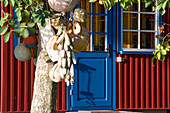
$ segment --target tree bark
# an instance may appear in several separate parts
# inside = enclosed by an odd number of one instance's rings
[[[57,83],[54,83],[49,77],[49,72],[52,68],[54,64],[50,59],[45,48],[45,44],[41,36],[39,34],[38,43],[38,55],[36,67],[35,76],[34,86],[33,97],[31,108],[31,113],[55,113],[56,111],[56,107],[57,89]]]

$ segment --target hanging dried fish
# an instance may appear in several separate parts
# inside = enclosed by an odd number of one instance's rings
[[[62,33],[62,36],[61,34],[57,41],[57,45],[58,44],[62,43],[65,37],[65,33]]]
[[[54,82],[58,82],[57,83],[62,81],[62,79],[60,75],[60,72],[58,64],[55,64],[51,70],[50,69],[49,75],[50,79],[54,81]]]
[[[60,36],[61,35],[63,30],[62,29],[61,27],[60,27],[57,32],[57,36]]]
[[[72,54],[72,60],[74,64],[78,63],[76,61],[76,59],[73,51]]]
[[[67,33],[65,33],[65,41],[68,46],[71,44],[70,41],[69,37]]]
[[[62,58],[62,68],[66,68],[67,60],[66,58]]]

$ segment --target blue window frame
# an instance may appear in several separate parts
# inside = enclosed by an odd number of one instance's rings
[[[97,52],[107,52],[108,32],[108,27],[107,23],[108,17],[108,11],[106,10],[105,9],[103,5],[101,5],[97,2],[93,3],[89,3],[89,1],[87,0],[83,0],[78,3],[80,4],[76,6],[86,10],[88,14],[87,21],[87,22],[82,25],[89,31],[90,37],[89,45],[88,46],[84,51]]]
[[[143,4],[139,2],[139,4],[135,4],[127,10],[123,10],[120,6],[121,5],[117,4],[117,50],[118,54],[153,54],[151,53],[155,50],[157,43],[160,41],[155,38],[155,37],[158,33],[157,34],[158,28],[159,27],[162,21],[162,17],[158,11],[152,12],[152,8],[150,5],[150,8],[144,8],[144,6]]]

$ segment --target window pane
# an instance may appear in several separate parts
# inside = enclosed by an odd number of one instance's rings
[[[138,48],[138,32],[134,32],[124,31],[123,34],[123,48]]]
[[[93,15],[93,32],[105,32],[105,27],[106,21],[104,20],[106,20],[105,17],[106,16]]]
[[[154,30],[155,28],[155,15],[151,14],[141,14],[141,21],[140,22],[141,26],[141,30]]]
[[[124,11],[138,11],[138,4],[137,3],[133,3],[133,5],[126,10],[124,8]]]
[[[138,27],[138,14],[128,13],[123,13],[123,29],[136,29],[137,31]]]
[[[141,32],[140,37],[140,41],[141,43],[140,42],[141,49],[154,49],[155,47],[155,33]]]
[[[105,11],[104,5],[100,5],[98,1],[94,3],[93,4],[93,13],[96,13],[105,14],[106,10]]]
[[[96,35],[92,35],[94,36],[93,39],[93,50],[96,51],[101,51],[99,52],[104,51],[105,51],[105,35],[104,35],[94,34]]]
[[[153,3],[146,8],[145,9],[145,4],[144,3],[140,3],[142,4],[139,6],[141,6],[140,10],[142,11],[140,12],[152,12],[152,6],[154,6],[154,3]]]

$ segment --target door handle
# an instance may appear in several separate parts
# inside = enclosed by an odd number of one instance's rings
[[[107,48],[108,52],[108,58],[112,57],[111,56],[111,55],[110,51],[111,53],[110,44],[108,44],[108,50]]]

